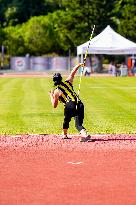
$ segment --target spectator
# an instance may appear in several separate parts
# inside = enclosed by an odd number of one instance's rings
[[[85,66],[84,69],[84,76],[90,76],[91,72],[91,71],[90,67]]]
[[[128,74],[128,70],[127,65],[123,62],[120,67],[120,75],[123,76],[127,76]]]
[[[108,72],[110,74],[112,74],[112,67],[113,63],[112,61],[109,65]]]
[[[132,70],[132,74],[135,75],[136,73],[136,60],[135,60]]]
[[[117,76],[117,70],[116,66],[114,62],[111,62],[109,66],[109,74],[111,74],[113,76]]]

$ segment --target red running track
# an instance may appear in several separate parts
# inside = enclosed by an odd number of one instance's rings
[[[96,140],[95,142],[81,143],[79,137],[74,136],[71,140],[62,140],[59,136],[47,135],[27,135],[23,136],[0,136],[0,205],[136,205],[136,135],[101,135],[93,136]]]

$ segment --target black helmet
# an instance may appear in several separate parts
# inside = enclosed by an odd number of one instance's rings
[[[54,84],[55,86],[60,84],[61,80],[62,82],[62,77],[60,73],[55,73],[53,77]]]

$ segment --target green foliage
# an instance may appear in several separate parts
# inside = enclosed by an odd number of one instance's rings
[[[34,17],[30,19],[27,23],[23,25],[24,41],[29,53],[31,54],[40,55],[47,53],[48,53],[49,49],[50,51],[54,45],[55,39],[55,33],[54,31],[52,22],[49,16],[41,16],[39,17]]]
[[[0,6],[1,4],[0,10],[0,14],[1,18],[2,26],[11,26],[23,23],[27,21],[32,17],[35,16],[46,15],[50,12],[52,12],[60,8],[60,1],[58,0],[28,0],[30,1],[26,0],[0,0]]]
[[[25,50],[23,35],[22,31],[22,27],[19,25],[15,27],[9,26],[11,27],[6,27],[4,30],[6,36],[7,36],[3,42],[3,44],[5,47],[7,51],[8,56],[9,55],[12,55],[17,56],[15,55],[20,55],[24,54]]]
[[[6,36],[4,40],[5,45],[8,51],[12,55],[24,55],[27,53],[34,55],[42,55],[54,52],[60,55],[67,55],[70,48],[72,54],[76,55],[76,47],[82,43],[86,42],[90,37],[91,32],[94,24],[96,25],[95,29],[94,36],[98,34],[108,25],[117,30],[121,34],[125,36],[131,40],[136,41],[136,35],[135,31],[136,25],[136,20],[135,16],[136,12],[136,2],[133,0],[103,0],[105,1],[97,0],[92,1],[90,0],[40,0],[11,0],[13,1],[5,0],[0,0],[0,18],[1,26],[7,28],[3,30],[6,32]]]
[[[62,0],[62,5],[63,3],[66,8],[66,15],[70,16],[72,18],[67,22],[71,23],[70,28],[68,26],[67,30],[73,28],[75,36],[75,40],[74,38],[75,45],[78,45],[85,42],[87,38],[88,39],[89,39],[93,25],[96,24],[95,35],[99,33],[109,24],[109,25],[114,23],[113,22],[111,18],[112,16],[112,11],[114,7],[114,1],[112,0],[113,1],[104,0],[106,1],[97,0],[93,1],[89,0],[83,0],[85,1],[79,0],[73,0],[69,1],[65,0]]]
[[[24,25],[18,25],[14,27],[13,26],[9,27],[6,27],[4,30],[6,34],[7,38],[4,42],[5,46],[8,48],[10,55],[23,55],[27,53],[29,53],[32,55],[41,55],[50,53],[55,52],[59,54],[62,54],[70,48],[70,43],[69,43],[67,35],[68,35],[68,31],[61,28],[60,24],[61,24],[62,17],[64,12],[63,11],[60,11],[56,12],[52,13],[54,14],[49,14],[46,16],[32,17],[28,22],[23,24]]]
[[[127,38],[129,38],[131,40],[136,42],[136,31],[135,33],[136,27],[136,1],[134,0],[119,0],[121,1],[116,1],[115,8],[114,12],[115,12],[116,17],[115,20],[117,24],[118,28],[118,32]]]
[[[53,133],[60,134],[62,130],[63,116],[63,105],[59,104],[58,108],[54,109],[51,104],[50,99],[48,92],[52,87],[52,78],[1,78],[0,85],[0,96],[2,96],[0,103],[0,134],[5,134],[40,133],[49,134]],[[136,90],[135,78],[131,77],[124,77],[99,78],[95,78],[83,78],[82,81],[81,88],[80,97],[84,103],[85,107],[85,115],[84,126],[88,129],[90,133],[98,134],[107,133],[136,133],[136,122],[135,118],[136,114],[136,95],[135,88]],[[72,119],[70,126],[69,133],[78,133]],[[74,82],[75,92],[78,88],[79,78],[77,77]]]

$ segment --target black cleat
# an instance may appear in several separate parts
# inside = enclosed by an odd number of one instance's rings
[[[65,139],[72,139],[70,138],[66,135],[62,138]]]
[[[86,137],[82,137],[80,141],[81,142],[94,142],[96,140],[92,139],[91,139],[90,135]]]

